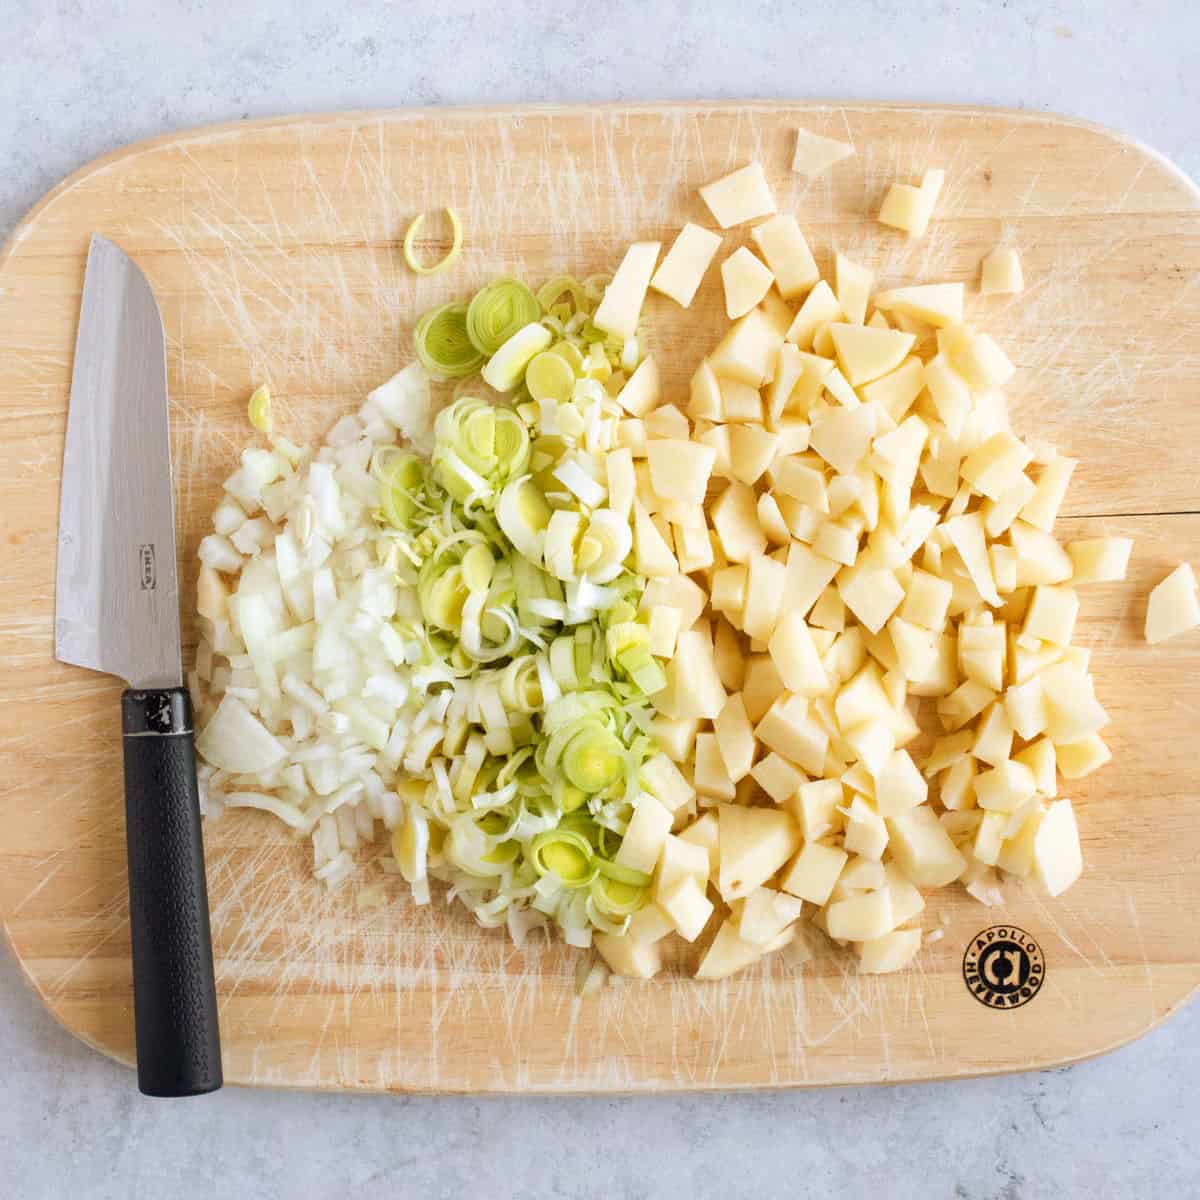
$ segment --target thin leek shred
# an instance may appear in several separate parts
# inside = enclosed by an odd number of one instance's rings
[[[207,647],[210,719],[199,740],[214,797],[223,791],[231,806],[258,806],[313,837],[318,873],[332,886],[354,869],[353,849],[381,817],[392,839],[390,863],[422,904],[437,880],[486,927],[507,926],[515,939],[550,921],[571,945],[588,946],[593,932],[620,933],[649,896],[650,877],[614,861],[642,790],[641,769],[655,753],[650,697],[667,682],[638,604],[647,581],[634,572],[631,521],[608,507],[605,454],[618,444],[616,390],[640,360],[642,338],[615,344],[591,323],[608,279],[561,276],[534,292],[519,280],[497,279],[467,303],[442,304],[419,319],[414,340],[420,365],[375,393],[358,418],[347,418],[316,457],[259,451],[243,461],[237,494],[283,515],[280,534],[244,563],[229,600],[214,595],[208,611],[232,614]],[[429,394],[429,378],[455,382],[453,398],[433,417],[428,403],[417,413],[408,398]],[[256,429],[269,419],[269,394],[259,388],[249,410]],[[482,394],[476,374],[505,395],[498,403]],[[404,239],[410,266],[427,273],[410,255],[420,217]]]
[[[420,263],[415,254],[415,243],[427,215],[423,211],[410,224],[406,232],[403,244],[403,253],[408,266],[415,272],[422,275],[430,275],[441,271],[452,265],[461,253],[463,238],[461,223],[456,210],[448,207],[444,210],[451,226],[452,236],[452,243],[448,252],[436,263],[427,266]]]

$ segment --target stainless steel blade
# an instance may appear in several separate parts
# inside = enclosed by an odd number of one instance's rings
[[[164,335],[160,311],[146,279],[134,263],[112,243],[95,235],[90,244],[75,352],[62,479],[56,593],[56,656],[59,660],[120,676],[135,688],[181,686],[182,674]]]

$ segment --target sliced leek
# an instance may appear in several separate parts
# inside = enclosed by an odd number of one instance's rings
[[[403,253],[408,266],[415,272],[422,275],[434,274],[449,267],[458,257],[461,252],[463,241],[462,227],[456,210],[448,207],[444,210],[450,223],[452,234],[452,243],[448,252],[437,262],[428,266],[420,263],[415,254],[415,243],[427,215],[423,212],[413,219],[406,232],[403,244]]]

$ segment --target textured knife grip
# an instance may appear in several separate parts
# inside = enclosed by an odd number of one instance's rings
[[[222,1074],[190,698],[183,688],[124,692],[122,702],[128,867],[134,980],[137,1060],[140,1091],[148,1095],[168,1097],[207,1093],[222,1086]]]

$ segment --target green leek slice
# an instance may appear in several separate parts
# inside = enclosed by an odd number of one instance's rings
[[[481,355],[492,356],[519,330],[540,318],[542,309],[537,299],[527,286],[519,280],[502,277],[480,290],[470,302],[466,315],[466,330],[471,342]]]
[[[426,312],[418,322],[414,332],[414,347],[418,358],[430,375],[437,379],[445,380],[466,377],[477,371],[484,362],[484,356],[472,343],[467,335],[466,322],[467,305],[459,303],[450,303]]]

